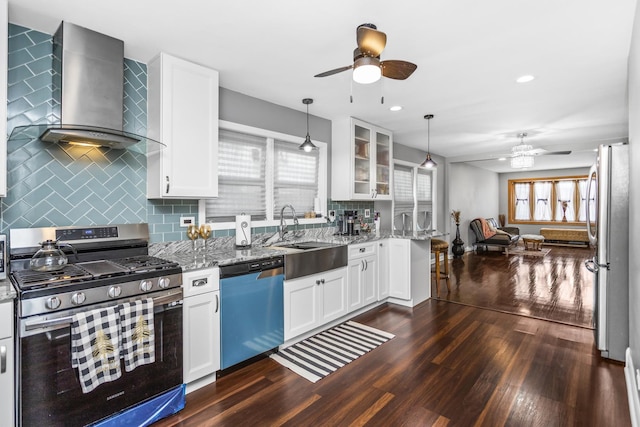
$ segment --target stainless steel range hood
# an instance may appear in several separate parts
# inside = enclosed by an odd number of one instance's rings
[[[63,21],[53,37],[53,93],[55,104],[53,116],[59,118],[59,123],[43,125],[16,127],[9,140],[20,138],[38,138],[44,142],[62,143],[123,149],[136,146],[141,141],[151,141],[147,146],[148,152],[162,148],[162,144],[146,137],[123,131],[124,65],[124,44],[121,40]]]

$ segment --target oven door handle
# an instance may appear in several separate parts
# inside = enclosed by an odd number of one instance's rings
[[[36,329],[60,326],[71,325],[74,316],[66,316],[60,318],[41,321],[29,322],[25,322],[25,330],[30,331]],[[182,297],[182,290],[181,288],[176,292],[154,298],[153,297],[154,307],[167,304],[177,305],[181,303]]]

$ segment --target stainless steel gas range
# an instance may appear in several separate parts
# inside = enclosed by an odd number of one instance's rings
[[[147,224],[10,229],[10,277],[18,294],[16,305],[17,421],[24,426],[83,425],[98,422],[122,411],[132,413],[133,408],[151,404],[164,396],[179,394],[182,388],[182,274],[178,264],[148,255],[149,234]],[[154,360],[127,372],[123,367],[119,378],[102,383],[89,392],[83,392],[79,378],[79,369],[72,366],[71,324],[82,314],[98,312],[103,309],[122,307],[140,300],[153,305]],[[43,269],[30,262],[46,241],[59,244],[65,261],[50,263]],[[184,390],[179,399],[184,403]]]

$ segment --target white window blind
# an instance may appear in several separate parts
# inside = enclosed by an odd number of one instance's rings
[[[266,219],[266,139],[262,137],[220,129],[219,136],[218,168],[219,174],[219,198],[206,200],[207,222],[226,222],[235,220],[235,215],[243,213],[251,215],[253,220]]]
[[[277,215],[286,204],[291,204],[300,217],[305,212],[314,210],[314,200],[318,195],[319,150],[308,152],[299,150],[298,145],[283,141],[276,140],[274,144],[274,211]],[[287,210],[285,214],[290,217],[291,212]]]
[[[413,229],[412,222],[414,205],[413,182],[413,167],[395,164],[393,174],[393,183],[394,187],[393,204],[394,208],[393,217],[393,226],[395,230],[402,230],[409,231]]]
[[[432,172],[422,169],[418,169],[417,172],[417,183],[416,181],[418,215],[417,220],[417,230],[424,230],[431,229],[432,207]]]

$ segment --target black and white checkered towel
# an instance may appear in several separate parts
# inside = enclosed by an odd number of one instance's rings
[[[99,385],[105,382],[116,380],[121,376],[120,359],[120,327],[117,306],[93,310],[77,314],[73,316],[71,328],[71,349],[72,367],[77,367],[83,393],[89,393]]]
[[[124,360],[125,368],[127,372],[131,371],[138,366],[155,362],[154,316],[154,308],[153,299],[149,299],[136,301],[119,305],[118,308],[120,315],[121,339],[121,354]]]

